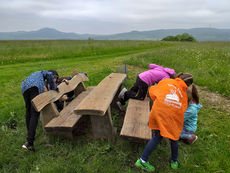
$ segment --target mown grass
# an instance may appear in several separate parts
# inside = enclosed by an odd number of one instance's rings
[[[55,40],[47,41],[43,41],[37,40],[39,41],[0,41],[0,64],[5,65],[5,64],[22,63],[30,61],[34,62],[51,60],[71,58],[90,56],[115,55],[115,57],[118,53],[125,55],[134,52],[142,51],[148,49],[170,45],[171,43],[158,42],[136,41],[137,42],[129,41],[76,41],[66,40],[58,41],[60,40],[54,41]]]
[[[36,153],[28,153],[21,150],[21,146],[25,141],[26,134],[24,101],[21,95],[20,84],[30,73],[39,70],[57,69],[60,75],[68,75],[75,69],[82,71],[87,72],[90,80],[86,85],[89,86],[98,84],[103,78],[112,72],[116,72],[118,66],[122,66],[124,62],[128,62],[128,80],[127,84],[129,88],[135,80],[137,74],[147,69],[149,63],[155,63],[173,68],[178,72],[180,71],[192,73],[195,78],[195,83],[207,87],[212,90],[223,94],[229,97],[229,75],[230,43],[168,43],[144,41],[29,41],[4,41],[0,43],[0,61],[3,62],[0,66],[0,79],[1,83],[0,90],[0,152],[0,172],[94,172],[145,172],[134,167],[134,163],[144,149],[145,143],[134,143],[117,136],[115,143],[109,143],[105,140],[94,140],[90,131],[90,127],[84,128],[83,133],[78,136],[77,141],[72,142],[60,137],[48,136],[44,134],[40,122],[38,127],[35,144],[37,151]],[[230,154],[229,148],[230,146],[229,113],[219,109],[210,106],[202,97],[201,101],[204,106],[199,114],[197,134],[199,138],[197,142],[192,146],[188,146],[181,143],[179,149],[180,168],[177,170],[171,170],[169,166],[170,149],[168,140],[163,140],[156,150],[151,154],[150,161],[156,168],[157,172],[230,172],[229,158]],[[123,118],[119,112],[113,110],[113,122],[119,131],[121,129]],[[16,122],[16,129],[9,128],[9,124]]]

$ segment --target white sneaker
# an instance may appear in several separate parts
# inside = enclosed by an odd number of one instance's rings
[[[118,107],[120,110],[120,111],[124,111],[124,107],[123,106],[120,102],[121,101],[118,101],[116,102]]]
[[[123,88],[120,93],[119,92],[118,98],[123,99],[124,99],[124,95],[127,90],[126,88]]]

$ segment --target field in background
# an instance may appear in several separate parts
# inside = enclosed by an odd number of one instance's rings
[[[138,144],[128,141],[117,136],[116,142],[111,144],[103,140],[93,140],[90,130],[79,136],[79,140],[74,143],[59,137],[48,137],[42,132],[41,123],[37,129],[37,137],[35,143],[37,151],[35,154],[22,151],[21,146],[25,141],[26,132],[25,123],[25,113],[24,102],[21,94],[20,83],[31,73],[35,71],[42,70],[56,69],[60,75],[69,75],[75,68],[83,72],[87,72],[89,79],[87,86],[96,85],[106,76],[112,72],[117,72],[118,67],[123,65],[125,61],[128,65],[128,87],[130,87],[135,80],[137,74],[148,69],[148,63],[154,63],[173,68],[178,72],[187,72],[193,74],[197,85],[208,87],[211,91],[220,93],[226,97],[230,97],[230,43],[226,42],[182,43],[159,42],[145,41],[69,41],[0,41],[0,131],[0,172],[140,172],[140,170],[135,168],[134,164],[136,160],[140,155],[145,145],[144,143]],[[230,155],[229,147],[230,147],[229,113],[219,108],[210,106],[207,100],[203,99],[202,103],[204,107],[199,114],[198,127],[198,132],[199,140],[192,146],[188,146],[181,143],[179,150],[179,158],[182,166],[176,172],[224,172],[230,171],[229,157]],[[167,140],[164,140],[150,158],[150,162],[154,164],[159,172],[175,172],[169,168],[170,148]],[[123,118],[119,112],[113,112],[113,123],[118,127],[118,131],[121,129]]]

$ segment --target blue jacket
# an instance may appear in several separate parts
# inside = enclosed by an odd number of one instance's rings
[[[42,71],[38,71],[31,74],[21,83],[21,88],[22,94],[28,89],[32,87],[37,87],[39,91],[39,93],[40,93],[44,92],[45,80],[45,78],[50,86],[50,89],[55,90],[56,88],[56,84],[54,82],[54,78],[52,72],[49,72],[44,70]]]
[[[189,104],[189,105],[185,113],[184,114],[184,122],[183,129],[187,131],[195,133],[194,132],[196,131],[197,127],[197,115],[199,111],[202,107],[202,105],[200,104]]]

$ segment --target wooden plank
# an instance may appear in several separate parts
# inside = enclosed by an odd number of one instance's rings
[[[103,79],[89,95],[78,105],[74,111],[76,114],[87,115],[98,115],[102,116],[105,115],[106,112],[112,101],[120,86],[126,77],[126,74],[115,73],[111,73],[110,75]]]
[[[45,130],[48,132],[61,130],[64,131],[71,131],[74,126],[81,117],[83,115],[75,114],[74,114],[73,110],[93,89],[95,87],[88,87],[86,91],[84,91],[80,94],[73,100],[61,111],[59,116],[53,119],[45,126]]]
[[[150,129],[148,127],[148,119],[150,110],[149,107],[149,98],[146,97],[145,100],[141,101],[140,100],[130,99],[128,105],[122,129],[120,135],[123,136],[134,138],[142,139],[146,140],[150,140],[152,137],[152,133]]]
[[[76,98],[82,91],[86,91],[86,88],[83,82],[79,83],[79,84],[75,90],[74,89],[74,94]]]
[[[72,129],[68,130],[63,130],[62,132],[62,129],[54,131],[48,132],[47,133],[51,135],[58,136],[63,136],[73,141],[75,141],[78,137],[80,135],[85,135],[88,130],[86,129],[89,129],[91,125],[89,122],[90,122],[89,116],[82,116],[79,120],[74,126]]]
[[[58,86],[59,92],[52,90],[42,93],[35,97],[32,101],[32,103],[35,109],[39,112],[48,104],[57,100],[63,95],[75,89],[79,84],[80,83],[84,81],[88,81],[88,79],[86,75],[82,74],[77,74],[70,80],[68,85],[64,82],[59,85]]]
[[[42,110],[40,114],[40,118],[42,123],[43,130],[45,128],[43,127],[55,117],[59,116],[59,113],[54,103],[49,103],[51,104],[46,105]]]

